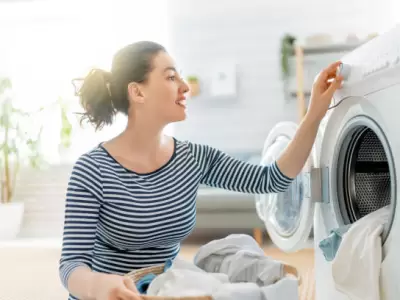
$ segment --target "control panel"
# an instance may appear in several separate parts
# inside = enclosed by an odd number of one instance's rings
[[[350,72],[351,66],[343,63],[341,63],[337,69],[336,76],[340,75],[343,76],[344,80],[347,80],[349,76]]]
[[[335,105],[342,99],[354,96],[364,96],[373,92],[395,84],[400,84],[400,24],[398,26],[378,36],[344,56],[341,60],[342,64],[337,69],[337,75],[341,74],[344,78],[342,87],[335,94],[334,99]]]

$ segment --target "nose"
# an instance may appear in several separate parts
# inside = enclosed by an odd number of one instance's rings
[[[182,93],[184,94],[190,91],[190,89],[188,85],[185,80],[182,80],[181,89]]]

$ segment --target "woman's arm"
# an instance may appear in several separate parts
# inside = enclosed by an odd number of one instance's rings
[[[336,70],[340,63],[340,61],[332,64],[318,75],[313,85],[310,103],[308,111],[305,117],[301,123],[293,139],[282,154],[277,163],[281,171],[287,176],[293,178],[299,174],[304,166],[310,153],[315,140],[320,122],[325,115],[331,103],[331,100],[335,91],[340,87],[343,79],[341,76],[336,77]],[[332,83],[327,81],[333,79]]]
[[[82,155],[74,165],[68,185],[66,201],[63,242],[62,251],[59,268],[61,280],[64,286],[71,294],[80,299],[93,299],[90,289],[96,276],[91,270],[91,265],[92,255],[98,221],[100,204],[102,200],[102,183],[100,171],[95,161],[88,155]]]
[[[234,158],[219,150],[207,145],[194,144],[189,142],[188,144],[191,152],[199,167],[201,174],[201,178],[200,183],[205,184],[209,186],[221,188],[234,191],[256,194],[263,194],[273,192],[278,192],[285,191],[293,180],[282,173],[276,163],[270,165],[264,166],[247,163]]]
[[[277,164],[282,172],[289,177],[294,178],[300,173],[306,162],[309,156],[315,140],[320,122],[318,120],[314,120],[308,117],[305,117],[298,128],[294,137],[287,147],[283,152],[277,161]]]
[[[320,122],[328,110],[334,91],[341,86],[342,77],[336,77],[336,70],[340,63],[340,61],[332,64],[326,69],[321,72],[314,82],[310,104],[307,114],[300,125],[293,139],[277,161],[267,166],[254,165],[240,161],[229,156],[221,151],[208,146],[189,143],[189,145],[202,174],[201,183],[211,186],[236,191],[250,193],[260,193],[281,192],[286,190],[289,186],[294,178],[300,173],[306,162],[314,143]],[[328,81],[333,78],[332,82]]]

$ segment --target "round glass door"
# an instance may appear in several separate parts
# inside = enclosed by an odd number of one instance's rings
[[[268,204],[265,207],[266,211],[265,220],[268,218],[268,220],[274,227],[277,233],[283,236],[291,236],[297,228],[299,224],[301,210],[301,206],[303,202],[303,182],[301,174],[292,183],[288,190],[284,192],[275,194],[265,195]],[[270,148],[266,152],[261,165],[269,165],[279,158],[280,155],[290,142],[289,138],[285,136],[280,136]]]
[[[269,235],[276,246],[285,251],[295,251],[301,248],[303,244],[309,237],[313,223],[313,215],[314,205],[309,192],[310,187],[309,164],[306,164],[304,169],[294,180],[290,186],[285,192],[266,194],[257,196],[256,203],[259,202],[258,209],[262,210],[261,215]],[[279,124],[273,128],[268,137],[265,144],[262,159],[260,164],[264,166],[269,165],[277,161],[292,139],[297,129],[297,124],[285,122]]]

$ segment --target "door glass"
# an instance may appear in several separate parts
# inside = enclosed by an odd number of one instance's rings
[[[274,224],[277,232],[283,236],[288,236],[292,235],[297,228],[299,224],[302,203],[303,201],[303,180],[300,174],[293,182],[290,187],[287,191],[282,193],[278,193],[275,197],[271,197],[273,202],[270,206],[269,216],[270,222]]]
[[[303,183],[303,177],[302,174],[296,177],[287,191],[282,193],[270,194],[263,197],[266,202],[264,206],[266,210],[265,217],[272,223],[278,233],[282,236],[289,236],[293,234],[298,227],[301,215],[301,209],[303,201],[304,192]],[[288,137],[281,136],[276,141],[267,151],[263,159],[263,164],[265,165],[273,162],[280,157],[283,151],[288,145],[289,141]]]

